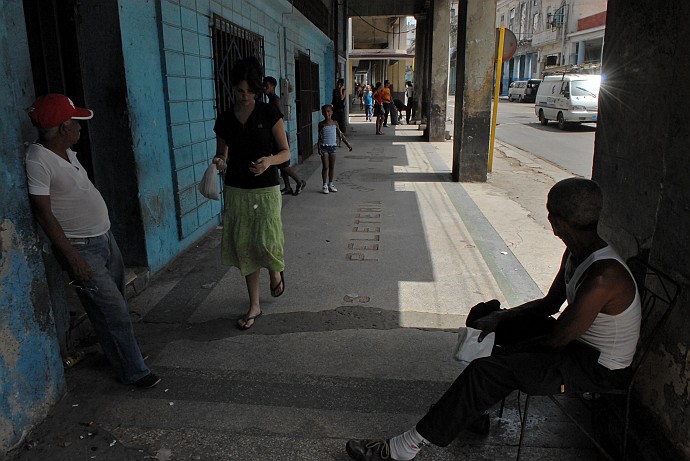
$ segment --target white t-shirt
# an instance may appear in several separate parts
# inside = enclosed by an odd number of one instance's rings
[[[100,193],[89,179],[86,172],[77,159],[75,151],[67,150],[69,162],[37,143],[32,143],[26,151],[26,167],[29,193],[33,195],[50,195],[52,212],[63,229],[67,238],[84,238],[100,236],[110,230],[110,224],[107,207]]]

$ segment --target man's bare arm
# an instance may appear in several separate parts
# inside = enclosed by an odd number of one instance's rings
[[[81,255],[75,249],[65,235],[64,231],[52,212],[50,196],[29,194],[31,204],[34,211],[34,216],[54,247],[65,259],[69,266],[70,275],[80,281],[88,281],[91,277],[91,268]]]

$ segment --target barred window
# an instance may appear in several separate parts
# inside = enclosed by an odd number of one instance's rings
[[[234,98],[230,81],[231,69],[237,61],[250,56],[256,57],[265,69],[264,37],[241,27],[214,13],[213,20],[212,41],[213,45],[215,77],[216,97],[216,110],[218,115],[230,107]]]

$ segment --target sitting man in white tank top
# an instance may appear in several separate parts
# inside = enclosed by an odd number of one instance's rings
[[[467,317],[467,326],[482,330],[480,341],[491,332],[497,333],[492,356],[472,361],[440,399],[412,429],[388,440],[365,439],[347,441],[346,449],[351,458],[362,461],[390,460],[399,461],[412,460],[422,447],[430,443],[442,447],[453,441],[462,430],[481,418],[483,413],[516,389],[532,395],[547,395],[588,391],[599,391],[626,387],[631,377],[631,365],[640,331],[641,311],[640,297],[633,277],[621,257],[598,235],[597,226],[603,203],[601,190],[595,182],[580,178],[569,178],[558,183],[550,190],[547,201],[548,217],[554,233],[567,247],[559,270],[546,296],[510,309],[501,309],[498,301],[494,300],[474,306]],[[551,316],[561,311],[557,319]]]

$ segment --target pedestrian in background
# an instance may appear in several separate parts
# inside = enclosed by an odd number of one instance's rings
[[[354,111],[355,102],[358,101],[360,102],[360,108],[361,110],[363,106],[362,103],[362,87],[360,83],[357,83],[355,87],[352,102],[352,108]]]
[[[409,126],[411,119],[415,121],[415,100],[414,89],[413,85],[411,81],[407,81],[406,84],[405,97],[406,95],[406,122]]]
[[[381,91],[383,108],[384,109],[383,122],[383,127],[388,127],[388,117],[391,110],[392,103],[391,86],[389,80],[385,80]],[[393,123],[393,120],[390,121]]]
[[[95,331],[104,353],[123,383],[149,389],[160,383],[160,378],[148,369],[135,337],[125,296],[125,268],[122,256],[111,230],[107,207],[100,193],[89,179],[75,152],[70,148],[79,141],[81,126],[79,121],[93,118],[93,111],[75,106],[69,98],[60,94],[46,94],[36,99],[28,114],[38,131],[38,140],[27,147],[25,164],[27,174],[29,198],[37,221],[51,242],[56,257],[71,277],[70,285],[74,287]]]
[[[306,186],[306,182],[300,178],[296,171],[290,165],[290,159],[288,161],[278,166],[282,178],[285,186],[280,192],[286,195],[298,195]],[[276,95],[275,90],[278,83],[274,77],[268,76],[263,78],[263,91],[269,100],[269,104],[273,104],[278,110],[283,118],[281,99]],[[296,185],[294,192],[291,187],[289,177],[294,178]]]
[[[372,101],[373,103],[372,95],[372,91],[371,86],[367,84],[364,90],[363,97],[364,106],[365,110],[365,117],[367,121],[372,121]]]
[[[377,82],[372,96],[374,103],[373,115],[376,119],[376,135],[383,135],[382,128],[384,112],[382,100],[382,86],[381,82]]]
[[[333,111],[333,106],[328,104],[321,107],[324,118],[319,124],[318,127],[319,138],[318,143],[318,151],[322,161],[322,178],[323,180],[322,193],[327,194],[330,192],[338,192],[333,182],[336,157],[337,139],[342,139],[352,152],[352,147],[342,133],[337,122],[332,119]]]
[[[283,246],[284,242],[281,215],[282,202],[277,166],[289,160],[290,154],[281,113],[274,105],[257,100],[262,91],[262,69],[258,60],[252,56],[234,63],[230,80],[234,94],[234,105],[219,116],[214,127],[217,137],[217,152],[213,161],[218,169],[226,171],[224,192],[225,206],[221,254],[223,264],[239,268],[241,275],[245,277],[249,298],[249,307],[246,313],[238,322],[238,328],[248,330],[262,314],[259,293],[260,268],[268,268],[271,297],[281,296],[285,291]]]
[[[402,112],[405,111],[407,112],[407,109],[405,105],[402,100],[398,99],[394,99],[393,102],[394,107],[396,108],[395,113],[391,112],[391,122],[396,125],[402,123]],[[393,123],[394,119],[393,118],[395,115],[395,122],[397,123]]]
[[[331,104],[333,112],[333,118],[338,124],[341,131],[345,132],[345,112],[346,90],[344,82],[344,79],[338,79],[336,85],[336,87],[333,91]],[[338,142],[338,146],[340,146],[340,142]]]

